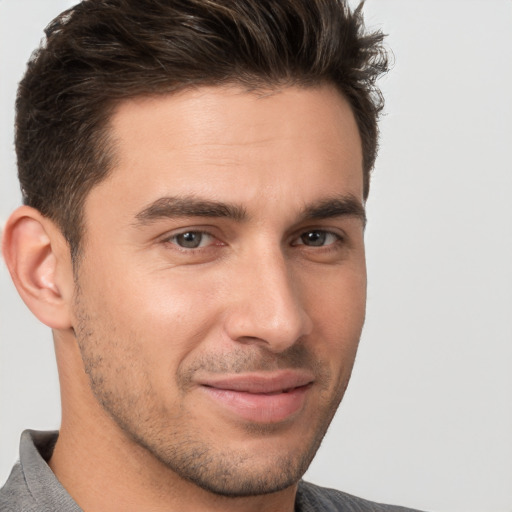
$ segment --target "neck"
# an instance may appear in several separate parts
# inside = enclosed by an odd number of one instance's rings
[[[132,442],[115,440],[105,431],[101,432],[89,429],[87,433],[76,428],[71,430],[64,422],[49,465],[61,483],[81,508],[86,512],[92,511],[103,512],[133,512],[143,510],[155,512],[190,512],[199,510],[211,512],[220,512],[241,511],[252,512],[293,511],[296,491],[296,486],[277,493],[262,496],[240,497],[235,498],[219,496],[206,491],[192,483],[184,480],[157,460],[143,448]],[[91,435],[95,435],[95,440],[91,441]],[[87,427],[86,421],[82,426]]]

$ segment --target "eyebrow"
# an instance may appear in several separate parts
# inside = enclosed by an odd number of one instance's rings
[[[342,195],[329,198],[323,199],[306,206],[303,210],[301,214],[302,221],[323,219],[347,216],[359,218],[365,226],[367,221],[365,208],[361,202],[354,195]]]
[[[167,196],[158,199],[136,214],[136,225],[147,225],[162,219],[170,218],[191,217],[226,218],[239,222],[247,221],[248,217],[246,209],[241,205],[202,199],[192,196],[183,196],[177,197]],[[352,195],[343,195],[320,200],[304,207],[299,216],[299,222],[347,216],[359,218],[365,226],[366,222],[365,208],[362,203]]]
[[[182,196],[178,197],[162,197],[155,201],[135,215],[138,225],[146,225],[165,218],[190,217],[196,217],[227,218],[240,222],[247,219],[247,214],[245,208],[240,205],[201,199],[193,196]]]

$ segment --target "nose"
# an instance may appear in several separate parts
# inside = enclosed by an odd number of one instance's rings
[[[281,251],[277,250],[249,258],[230,279],[230,305],[225,325],[226,332],[232,340],[243,343],[257,343],[265,346],[269,350],[276,353],[282,352],[312,331],[312,321],[304,307],[300,294],[300,284],[294,277]]]

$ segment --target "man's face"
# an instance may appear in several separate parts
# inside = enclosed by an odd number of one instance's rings
[[[124,436],[135,441],[174,472],[208,490],[225,495],[263,494],[286,488],[299,480],[314,456],[348,383],[364,319],[366,281],[363,234],[361,146],[356,124],[347,102],[331,87],[288,88],[265,95],[249,93],[235,87],[203,88],[168,96],[131,100],[119,105],[111,123],[118,157],[112,175],[92,190],[85,204],[84,254],[77,273],[74,327],[94,395]]]

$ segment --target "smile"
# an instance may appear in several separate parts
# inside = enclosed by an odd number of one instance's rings
[[[261,373],[216,377],[202,381],[200,388],[215,404],[232,415],[246,421],[258,423],[278,423],[291,418],[304,408],[307,394],[313,384],[314,378],[309,372],[289,371],[288,370],[269,374]]]

